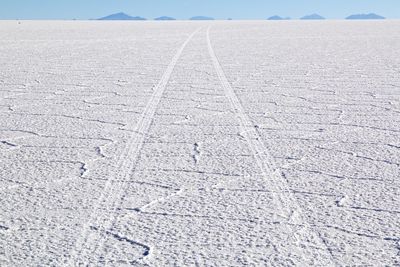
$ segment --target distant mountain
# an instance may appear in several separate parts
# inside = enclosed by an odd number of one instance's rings
[[[168,21],[177,20],[174,18],[166,16],[162,16],[162,17],[155,18],[154,20],[161,21]]]
[[[349,20],[370,20],[381,19],[385,19],[385,17],[372,13],[368,14],[355,14],[350,16],[345,19]]]
[[[325,20],[325,18],[317,14],[311,14],[313,15],[308,15],[301,18],[301,20]]]
[[[213,20],[215,19],[211,17],[201,16],[196,16],[189,19],[192,20]]]
[[[270,17],[266,20],[290,20],[290,18],[288,17],[284,18],[276,15],[271,17]]]
[[[118,13],[114,14],[98,19],[99,20],[146,20],[145,18],[139,17],[133,17],[124,13],[120,12],[122,13]]]
[[[283,18],[279,16],[275,15],[275,16],[270,17],[266,20],[283,20]]]

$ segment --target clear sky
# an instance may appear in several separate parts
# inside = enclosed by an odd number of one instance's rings
[[[183,19],[198,15],[211,16],[221,20],[229,17],[235,19],[264,19],[273,15],[288,16],[294,18],[298,18],[308,14],[317,13],[325,17],[334,19],[343,18],[351,14],[372,12],[390,18],[400,18],[400,0],[0,0],[0,19],[92,19],[102,17],[114,13],[123,12],[133,16],[141,16],[149,19],[165,15]]]

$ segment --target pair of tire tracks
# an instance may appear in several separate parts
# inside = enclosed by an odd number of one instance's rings
[[[200,27],[190,35],[178,50],[165,71],[161,79],[154,89],[154,92],[147,104],[137,124],[136,129],[131,135],[125,148],[120,155],[112,171],[117,173],[115,174],[110,173],[103,190],[100,196],[93,207],[93,211],[81,230],[81,232],[71,252],[68,260],[66,266],[73,266],[81,264],[87,264],[87,257],[98,252],[102,252],[106,238],[115,222],[116,218],[115,214],[119,206],[125,190],[125,184],[134,168],[148,132],[151,125],[158,105],[164,93],[173,71],[186,46],[200,29]],[[143,247],[146,251],[143,255],[144,258],[150,254],[150,247],[139,242],[134,242],[139,246]]]
[[[127,145],[121,154],[116,165],[117,175],[110,175],[90,217],[84,225],[69,259],[68,266],[82,263],[90,253],[102,251],[106,238],[115,221],[115,215],[125,190],[123,181],[128,179],[136,163],[148,131],[150,127],[157,107],[176,64],[187,44],[200,29],[192,33],[180,48],[164,73],[145,109],[137,125],[136,130],[129,140]],[[264,177],[273,190],[274,203],[280,212],[280,217],[288,217],[291,224],[303,226],[305,232],[294,238],[302,240],[318,240],[318,247],[323,251],[318,251],[317,255],[312,251],[304,251],[306,260],[314,260],[327,266],[334,266],[334,260],[325,244],[318,234],[303,217],[301,208],[290,189],[287,182],[277,169],[273,159],[266,148],[253,124],[246,114],[239,100],[226,77],[212,47],[208,27],[207,34],[208,51],[219,79],[232,108],[238,119],[243,137],[245,138]],[[135,241],[136,245],[142,247],[146,250],[142,257],[147,257],[150,253],[150,247]],[[308,250],[307,245],[303,250]],[[298,232],[293,229],[295,234]]]
[[[278,216],[289,219],[286,226],[292,227],[293,238],[295,239],[299,249],[302,249],[303,254],[304,264],[310,264],[310,262],[325,266],[333,266],[337,265],[330,250],[320,235],[317,230],[313,229],[304,217],[303,212],[296,198],[290,189],[289,185],[276,165],[275,161],[272,157],[254,125],[246,114],[242,105],[239,99],[232,88],[213,49],[210,38],[210,27],[207,28],[207,39],[208,51],[225,94],[229,101],[233,112],[235,113],[240,125],[241,134],[248,144],[265,180],[272,189],[272,195],[275,206],[278,210]],[[313,240],[318,247],[312,250],[309,246],[303,246],[302,241]],[[292,225],[300,226],[302,231],[301,233]]]

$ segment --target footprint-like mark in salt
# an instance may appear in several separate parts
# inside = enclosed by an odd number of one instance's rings
[[[195,163],[197,164],[199,162],[200,158],[201,150],[200,152],[200,147],[199,143],[195,143],[194,146],[194,151],[193,158]]]
[[[343,196],[340,200],[336,201],[337,206],[340,207],[344,207],[347,203],[349,199],[348,196]]]

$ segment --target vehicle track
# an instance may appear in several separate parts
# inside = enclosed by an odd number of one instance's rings
[[[115,221],[115,215],[124,193],[126,187],[125,185],[134,167],[139,155],[148,131],[151,125],[157,107],[165,90],[166,86],[177,63],[184,49],[194,36],[200,29],[196,29],[186,40],[178,50],[165,71],[161,79],[154,89],[154,92],[147,104],[138,122],[135,130],[130,137],[125,148],[121,153],[112,170],[116,174],[110,173],[103,190],[100,196],[94,205],[93,211],[81,230],[81,232],[69,257],[66,262],[66,266],[73,266],[81,264],[87,265],[86,257],[97,254],[94,252],[102,251],[103,246],[106,239],[107,233]],[[100,231],[94,231],[90,229],[97,229]]]
[[[273,197],[274,204],[278,211],[277,214],[278,218],[286,218],[288,226],[292,225],[301,226],[301,228],[292,227],[293,238],[297,241],[298,248],[302,247],[305,263],[316,262],[325,266],[333,266],[337,265],[331,252],[320,235],[305,219],[301,208],[294,195],[290,189],[288,183],[282,175],[273,158],[267,148],[269,144],[265,145],[255,126],[246,114],[242,105],[239,99],[232,88],[213,49],[210,38],[210,27],[207,28],[207,37],[208,50],[215,69],[226,96],[229,100],[232,110],[235,113],[240,125],[240,134],[244,137],[250,148],[258,166],[261,170],[266,183],[272,188],[271,193]],[[307,241],[311,240],[319,244],[314,244],[319,248],[312,251],[309,246],[302,244],[302,241]]]

